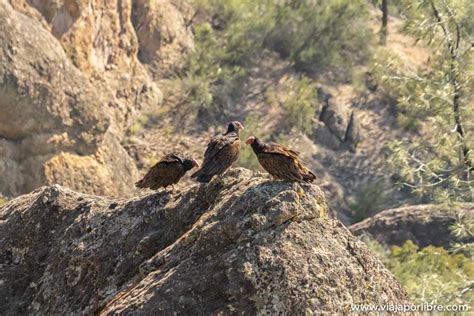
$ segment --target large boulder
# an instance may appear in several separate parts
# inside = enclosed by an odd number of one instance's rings
[[[304,314],[347,311],[351,303],[394,304],[408,303],[405,291],[393,276],[373,254],[337,220],[328,218],[324,193],[315,185],[270,181],[259,174],[243,169],[233,169],[221,178],[217,178],[207,185],[195,185],[181,191],[152,193],[129,199],[114,199],[77,193],[58,185],[42,188],[8,202],[0,211],[0,314],[163,314]]]
[[[387,245],[402,245],[409,239],[421,247],[425,247],[430,245],[443,247],[447,249],[451,247],[453,242],[459,242],[463,243],[474,242],[474,237],[467,238],[458,238],[450,232],[453,224],[461,220],[470,221],[474,221],[474,203],[462,203],[456,206],[446,205],[438,205],[434,204],[410,206],[387,210],[379,213],[361,222],[352,225],[350,228],[353,234],[358,235],[368,234],[378,241]]]
[[[117,196],[129,195],[133,192],[131,184],[139,177],[133,161],[122,147],[121,143],[126,131],[140,112],[159,106],[162,99],[161,93],[149,74],[150,67],[141,63],[153,58],[157,68],[176,63],[188,47],[192,48],[192,32],[186,25],[186,17],[192,16],[192,11],[185,1],[160,0],[156,1],[106,1],[90,0],[86,1],[64,0],[54,1],[32,0],[0,0],[0,173],[0,192],[8,196],[23,194],[46,184],[64,184],[82,192]],[[147,58],[139,60],[144,53]]]
[[[191,51],[194,47],[193,35],[189,26],[194,14],[192,7],[186,1],[180,0],[134,0],[132,8],[132,20],[138,39],[139,46],[138,55],[139,60],[150,67],[155,74],[161,72],[179,68],[183,62],[183,53]]]
[[[346,104],[347,100],[342,101],[337,99],[320,87],[318,89],[318,98],[322,104],[319,116],[319,121],[314,120],[312,136],[315,142],[323,145],[333,150],[337,150],[341,148],[346,148],[352,151],[354,151],[361,139],[359,123],[354,109],[351,109],[351,104]]]

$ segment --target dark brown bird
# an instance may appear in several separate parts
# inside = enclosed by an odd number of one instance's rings
[[[261,165],[266,171],[272,175],[275,180],[285,180],[303,182],[311,182],[316,178],[315,174],[308,169],[303,163],[299,156],[298,152],[284,147],[278,144],[268,144],[261,141],[256,136],[251,136],[246,140],[246,144],[250,144]]]
[[[149,188],[153,190],[156,190],[162,187],[165,188],[170,185],[174,188],[174,184],[178,183],[181,178],[185,175],[185,173],[194,167],[199,167],[199,165],[194,159],[184,159],[175,154],[171,153],[162,157],[159,162],[154,165],[140,181],[135,184],[137,188]]]
[[[240,145],[239,130],[244,129],[244,127],[239,121],[234,121],[229,124],[226,133],[211,138],[211,139],[204,154],[204,160],[201,169],[195,172],[191,177],[196,179],[198,182],[205,183],[209,182],[213,176],[222,174],[238,159],[240,151]]]

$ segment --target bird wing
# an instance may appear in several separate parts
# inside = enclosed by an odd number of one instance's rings
[[[304,164],[299,156],[299,152],[287,148],[278,144],[267,144],[258,155],[258,159],[263,168],[276,178],[297,181],[311,181],[316,177]]]
[[[208,144],[208,145],[204,154],[204,161],[208,160],[212,160],[216,155],[218,155],[221,150],[229,143],[229,139],[226,137],[222,135],[217,135],[219,136],[212,137]]]
[[[175,183],[184,175],[184,169],[182,165],[182,161],[180,157],[174,154],[169,154],[162,157],[161,160],[152,167],[150,169],[141,180],[136,183],[137,188],[146,188],[155,189]]]
[[[177,162],[182,163],[183,161],[181,157],[176,154],[172,153],[168,154],[167,154],[161,157],[160,161],[156,164],[163,163],[173,163]]]
[[[263,168],[273,176],[279,179],[283,179],[295,181],[302,181],[303,179],[293,159],[285,154],[277,153],[267,153],[263,152],[263,153],[258,154],[258,159]]]
[[[272,154],[277,154],[281,155],[295,159],[299,159],[299,152],[294,150],[289,149],[281,145],[277,144],[266,144],[268,145],[264,146],[262,151],[265,153]]]
[[[213,137],[209,143],[204,155],[204,160],[201,169],[194,174],[205,174],[210,175],[219,174],[223,172],[228,168],[237,160],[240,150],[240,139],[237,137],[228,137],[220,135],[220,136]]]

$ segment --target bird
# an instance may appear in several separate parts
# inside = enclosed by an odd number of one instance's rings
[[[142,179],[135,183],[135,186],[140,189],[149,188],[153,190],[157,190],[162,187],[166,188],[171,185],[174,191],[174,184],[178,183],[181,178],[185,175],[185,173],[195,167],[199,168],[199,163],[193,159],[185,159],[174,153],[169,153],[162,156],[158,162],[148,171]]]
[[[281,145],[273,143],[266,143],[254,136],[250,136],[246,141],[246,144],[251,146],[261,166],[271,175],[272,175],[274,180],[285,180],[301,182],[311,182],[316,178],[315,174],[306,167],[299,156],[299,152],[289,149]]]
[[[196,178],[196,181],[203,183],[207,183],[216,175],[221,175],[238,159],[240,152],[240,145],[239,130],[243,130],[244,126],[238,121],[233,121],[229,123],[227,130],[224,134],[215,136],[211,138],[207,146],[204,156],[202,167],[193,174],[192,173],[191,178]]]

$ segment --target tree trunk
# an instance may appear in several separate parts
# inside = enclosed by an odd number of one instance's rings
[[[382,0],[381,8],[382,14],[382,25],[380,33],[381,38],[381,42],[384,46],[386,44],[386,40],[388,31],[387,27],[388,21],[388,0]]]
[[[466,171],[464,180],[469,181],[470,179],[470,174],[473,170],[471,161],[470,156],[470,151],[466,143],[465,134],[463,123],[461,110],[460,106],[461,88],[458,78],[457,74],[459,73],[459,66],[457,62],[457,55],[454,53],[451,57],[451,84],[453,87],[453,109],[454,119],[456,126],[456,130],[460,142],[463,161]]]
[[[463,162],[465,168],[464,179],[469,182],[471,173],[473,169],[472,163],[470,155],[470,150],[467,145],[461,110],[461,100],[460,100],[462,92],[459,77],[460,70],[459,65],[459,52],[458,52],[460,40],[460,31],[459,26],[452,15],[452,11],[447,7],[450,15],[455,24],[456,28],[455,41],[448,29],[444,26],[444,22],[433,0],[430,1],[434,15],[445,35],[445,41],[451,58],[450,65],[450,83],[453,88],[453,102],[452,106],[455,125],[455,130],[458,136]]]

